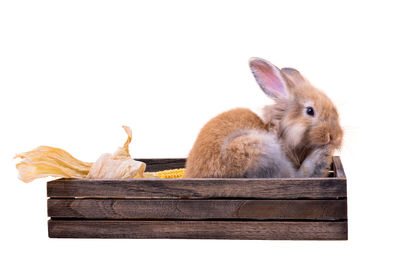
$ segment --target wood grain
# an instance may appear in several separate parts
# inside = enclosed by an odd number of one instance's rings
[[[146,163],[146,171],[148,171],[152,172],[170,169],[179,168],[185,168],[186,158],[161,158],[155,159],[149,158],[145,158],[143,159],[135,159],[137,160]],[[334,171],[335,176],[332,176],[333,177],[345,178],[344,171],[341,161],[339,156],[333,156],[333,160],[332,171]],[[339,172],[339,176],[336,176],[338,174]]]
[[[84,238],[173,238],[218,239],[267,239],[290,240],[347,240],[347,206],[346,177],[339,157],[333,157],[332,172],[333,178],[255,178],[251,179],[243,178],[150,179],[121,179],[117,180],[83,179],[59,179],[47,183],[48,207],[48,215],[53,218],[48,221],[49,237]],[[147,171],[153,171],[184,167],[186,159],[139,159],[147,164]]]
[[[333,168],[335,172],[337,178],[346,178],[346,177],[342,163],[339,156],[333,156]]]
[[[259,239],[282,240],[347,240],[347,222],[306,222],[296,221],[286,222],[262,221],[164,221],[118,220],[48,220],[49,237],[56,238],[166,238],[199,239]]]
[[[308,220],[336,220],[347,219],[347,200],[143,200],[121,199],[48,199],[48,217],[67,218],[106,219],[205,219],[255,219],[259,220],[272,219],[278,219],[291,220],[295,219]]]
[[[175,158],[167,159],[161,158],[159,159],[134,159],[145,163],[146,163],[146,171],[149,172],[153,172],[171,169],[179,168],[183,168],[185,167],[186,159],[184,158]]]
[[[157,198],[161,199],[186,198],[196,199],[219,198],[287,199],[296,199],[300,198],[319,199],[333,199],[346,197],[346,179],[330,178],[215,178],[195,178],[173,179],[163,179],[120,179],[114,180],[84,179],[58,179],[47,183],[47,193],[48,197],[57,198],[80,197],[97,198]]]

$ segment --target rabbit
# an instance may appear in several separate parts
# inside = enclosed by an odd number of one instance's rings
[[[291,68],[278,68],[266,60],[259,58],[251,58],[249,62],[250,68],[257,82],[265,94],[274,100],[274,104],[264,106],[260,114],[250,109],[244,108],[236,108],[225,112],[211,119],[201,130],[187,158],[185,178],[283,178],[306,177],[326,177],[332,160],[333,152],[341,147],[343,136],[343,131],[340,125],[338,112],[331,100],[321,91],[316,88],[295,69]]]

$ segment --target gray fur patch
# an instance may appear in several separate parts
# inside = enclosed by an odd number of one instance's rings
[[[245,171],[244,177],[253,178],[269,178],[290,177],[294,177],[295,171],[291,163],[283,152],[280,144],[275,134],[253,129],[248,129],[246,130],[241,130],[234,133],[227,137],[222,146],[222,155],[224,158],[224,151],[228,144],[237,137],[246,136],[250,139],[254,139],[258,140],[258,146],[257,150],[259,150],[260,154],[251,159],[251,163],[249,169]]]

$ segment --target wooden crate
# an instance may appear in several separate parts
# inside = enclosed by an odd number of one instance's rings
[[[283,240],[347,240],[347,208],[346,177],[339,157],[334,157],[330,178],[220,178],[176,179],[134,179],[104,180],[58,179],[47,183],[48,207],[48,230],[50,238],[162,238],[219,239],[260,239]],[[184,167],[185,159],[139,159],[147,163],[147,170],[152,171]]]

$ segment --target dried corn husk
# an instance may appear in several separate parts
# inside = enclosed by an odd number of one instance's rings
[[[19,179],[25,182],[30,182],[37,178],[52,176],[53,177],[67,177],[86,178],[92,163],[86,163],[76,159],[67,152],[61,149],[45,146],[41,146],[28,152],[17,154],[14,158],[20,158],[23,160],[15,166],[19,172]]]
[[[118,178],[139,178],[144,177],[145,163],[133,160],[129,153],[129,147],[132,137],[131,129],[125,125],[123,127],[128,136],[124,146],[119,148],[114,154],[103,154],[95,163],[89,163],[78,160],[64,150],[57,148],[45,146],[41,146],[31,151],[18,154],[14,157],[22,159],[16,166],[19,173],[19,179],[25,182],[30,182],[38,178],[46,177],[83,178],[115,179]]]
[[[86,178],[103,178],[107,179],[122,178],[143,178],[143,173],[146,167],[145,163],[133,160],[130,156],[129,151],[129,145],[131,141],[132,133],[130,128],[124,125],[123,127],[127,134],[128,138],[123,147],[118,148],[118,150],[113,154],[108,153],[101,155],[99,159],[92,165]]]

